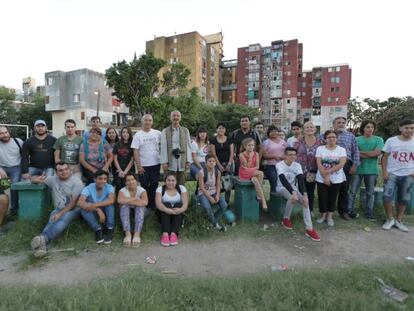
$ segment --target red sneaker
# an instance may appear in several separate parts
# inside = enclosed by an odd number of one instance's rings
[[[291,219],[285,218],[284,218],[281,223],[284,228],[288,230],[292,230],[293,226],[290,220]]]
[[[320,238],[317,232],[313,229],[311,230],[306,230],[305,232],[305,236],[309,237],[310,238],[314,241],[318,241],[319,243],[320,239]]]
[[[169,245],[173,246],[178,245],[178,240],[177,236],[173,231],[170,235],[170,241]]]
[[[170,239],[168,233],[164,233],[161,238],[161,241],[160,242],[162,246],[166,247],[170,246]]]

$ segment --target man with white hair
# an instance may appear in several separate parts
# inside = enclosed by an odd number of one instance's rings
[[[137,166],[141,186],[147,191],[149,198],[148,208],[155,208],[155,194],[160,176],[160,154],[161,132],[152,128],[153,124],[153,119],[151,114],[146,114],[141,118],[142,128],[134,135],[131,146],[134,151],[134,159]]]
[[[185,180],[185,172],[192,160],[190,135],[188,129],[180,125],[181,117],[181,113],[178,111],[172,111],[170,117],[171,125],[164,129],[161,136],[161,152],[160,157],[161,163],[164,173],[168,171],[177,175],[177,183],[184,186]]]

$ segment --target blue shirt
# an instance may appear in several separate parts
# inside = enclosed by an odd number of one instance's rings
[[[86,197],[86,202],[91,203],[95,203],[102,202],[108,199],[110,194],[112,193],[113,195],[114,191],[114,187],[113,186],[109,184],[105,184],[105,185],[100,194],[100,196],[98,196],[97,192],[96,185],[95,183],[91,183],[82,190],[81,195]]]

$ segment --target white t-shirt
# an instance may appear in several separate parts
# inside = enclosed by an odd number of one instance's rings
[[[408,141],[401,141],[397,135],[388,139],[383,147],[383,151],[389,154],[387,162],[387,172],[399,176],[406,176],[414,174],[414,138]]]
[[[290,147],[294,147],[295,143],[299,142],[298,141],[298,138],[294,137],[296,136],[292,136],[288,138],[287,141],[287,145]]]
[[[292,187],[297,190],[297,183],[296,176],[302,174],[303,174],[302,168],[300,164],[296,162],[294,162],[289,166],[284,162],[286,161],[280,161],[280,162],[276,164],[276,168],[278,176],[278,178],[276,190],[278,192],[285,188],[281,182],[279,177],[282,173],[283,174]]]
[[[140,186],[137,186],[137,188],[135,198],[140,198],[141,196],[146,190]],[[122,192],[126,198],[131,198],[131,195],[127,187],[126,186],[121,189],[120,188],[120,192]]]
[[[20,149],[13,138],[10,138],[9,142],[6,143],[0,142],[0,166],[8,167],[19,166],[21,165],[21,162]],[[23,148],[23,142],[20,138],[16,138],[16,139],[20,145],[21,148]]]
[[[201,148],[200,149],[196,141],[193,141],[191,144],[191,152],[196,154],[196,156],[199,162],[205,162],[205,157],[207,156],[208,152],[208,144]]]
[[[343,147],[337,146],[334,150],[330,150],[325,147],[327,146],[321,146],[317,148],[316,154],[315,158],[321,158],[322,164],[324,167],[329,169],[340,163],[340,157],[347,157],[346,151]],[[330,179],[331,183],[336,184],[346,181],[346,176],[342,168],[337,171],[330,174]],[[315,180],[320,183],[323,183],[323,178],[318,169]]]
[[[162,195],[162,202],[173,204],[175,204],[181,202],[181,196],[177,191],[175,195],[173,196],[168,195],[168,193],[166,190],[163,197]],[[187,190],[184,186],[180,185],[179,185],[181,192],[181,194],[187,192]],[[157,188],[156,192],[162,194],[162,186],[161,186]]]
[[[142,167],[152,166],[160,164],[160,152],[161,132],[157,130],[151,129],[147,132],[140,130],[134,135],[133,140],[131,144],[131,148],[139,150],[141,165]]]

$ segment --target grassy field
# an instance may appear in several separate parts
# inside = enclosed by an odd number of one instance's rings
[[[126,275],[109,280],[101,280],[69,287],[28,285],[20,286],[0,286],[0,310],[166,310],[336,310],[364,310],[414,310],[414,271],[412,263],[395,266],[364,266],[326,270],[288,271],[237,277],[216,278],[186,278],[148,273],[138,269],[133,269]],[[412,295],[402,304],[385,297],[375,277],[381,277],[386,283]]]

